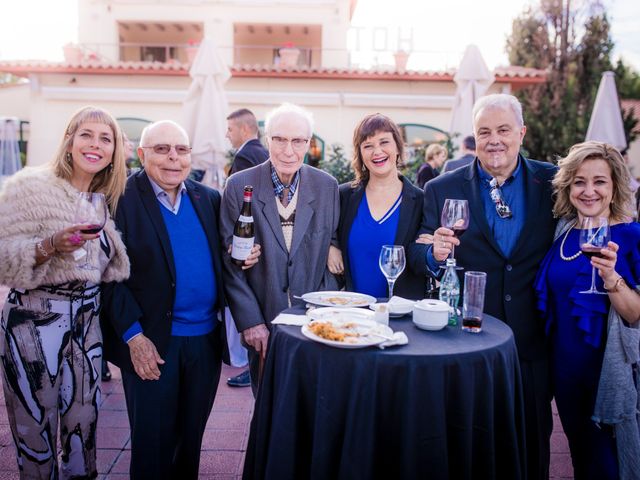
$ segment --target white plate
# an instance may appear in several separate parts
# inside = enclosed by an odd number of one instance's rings
[[[389,311],[389,316],[392,318],[398,318],[408,314],[412,314],[412,306],[409,306],[407,309],[404,305],[399,307],[392,305]],[[368,306],[373,311],[377,305],[388,305],[388,303],[381,303],[383,302]],[[395,308],[400,308],[400,311],[394,311]]]
[[[372,335],[371,332],[378,332],[386,336],[392,336],[393,332],[388,326],[382,325],[370,320],[365,320],[353,318],[349,320],[336,320],[332,319],[320,320],[315,320],[303,326],[300,330],[304,336],[314,341],[338,348],[349,349],[364,348],[377,345],[387,340],[385,338]],[[340,330],[357,334],[359,336],[350,337],[345,341],[337,341],[326,339],[315,334],[310,328],[314,323],[323,323],[328,322]],[[344,328],[348,324],[352,324],[352,328]]]
[[[374,312],[365,309],[357,308],[320,307],[308,311],[307,315],[313,320],[330,320],[347,321],[356,320],[373,321]]]
[[[301,297],[305,302],[320,306],[341,308],[354,307],[366,307],[372,304],[376,303],[376,298],[371,296],[354,292],[338,291],[319,291],[317,292],[310,292],[303,295]]]

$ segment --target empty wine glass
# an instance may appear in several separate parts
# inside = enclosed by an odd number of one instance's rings
[[[379,257],[379,265],[382,272],[387,280],[389,293],[388,294],[390,300],[393,295],[393,290],[395,282],[404,270],[406,263],[405,254],[403,246],[395,245],[383,245]]]
[[[601,257],[600,252],[601,248],[606,248],[610,239],[610,233],[608,219],[604,217],[584,217],[581,223],[580,228],[579,241],[580,249],[584,255],[590,259],[594,256]],[[596,268],[592,266],[592,280],[590,289],[578,293],[589,294],[607,294],[607,292],[597,290],[595,284]]]
[[[77,199],[74,220],[74,224],[86,226],[81,232],[87,234],[94,234],[99,232],[103,229],[108,217],[106,200],[104,194],[93,192],[80,192]],[[84,257],[86,261],[78,267],[83,269],[90,270],[98,269],[89,263],[88,250],[83,247],[73,252],[74,258],[78,261]]]
[[[458,238],[467,230],[469,223],[469,206],[467,200],[459,199],[446,199],[443,208],[441,215],[441,226],[453,230],[455,236]],[[454,252],[455,246],[451,245],[451,258],[454,259]]]

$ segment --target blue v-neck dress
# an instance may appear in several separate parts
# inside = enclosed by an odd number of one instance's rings
[[[387,281],[379,267],[379,257],[382,245],[394,244],[399,221],[402,193],[381,219],[377,220],[372,217],[365,192],[362,198],[351,228],[348,241],[349,261],[354,291],[378,297],[388,297]]]

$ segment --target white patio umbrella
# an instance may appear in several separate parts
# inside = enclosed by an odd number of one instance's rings
[[[487,90],[496,78],[488,68],[480,52],[479,48],[475,45],[469,45],[466,49],[458,69],[454,76],[454,80],[457,86],[449,131],[451,135],[460,134],[453,141],[459,146],[464,137],[473,133],[472,116],[472,109],[477,99],[484,95]]]
[[[201,43],[190,70],[192,81],[182,107],[183,124],[189,135],[192,147],[192,168],[206,171],[202,182],[215,188],[222,188],[224,181],[224,167],[226,163],[226,141],[225,136],[228,105],[224,85],[230,76],[230,72],[211,38],[205,38]]]
[[[12,175],[22,168],[22,166],[18,141],[19,121],[16,117],[0,117],[0,184],[4,178]]]
[[[620,104],[615,83],[615,76],[614,72],[606,71],[602,75],[591,116],[589,125],[586,136],[587,141],[591,140],[609,143],[618,149],[623,150],[627,147]]]

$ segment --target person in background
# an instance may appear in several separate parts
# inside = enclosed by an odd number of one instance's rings
[[[116,210],[115,222],[122,235],[131,263],[131,277],[125,282],[105,284],[102,320],[107,358],[121,368],[123,384],[131,432],[131,452],[130,479],[198,479],[202,438],[218,386],[222,359],[226,357],[224,323],[219,321],[225,302],[222,280],[221,247],[218,223],[220,196],[218,192],[187,178],[191,167],[189,139],[183,127],[167,120],[150,124],[142,132],[138,154],[144,169],[128,177],[126,191]],[[246,263],[256,263],[257,254]]]
[[[418,171],[417,175],[416,184],[420,189],[424,189],[424,184],[430,180],[438,176],[441,168],[447,158],[448,154],[447,148],[439,144],[432,144],[427,147],[425,154],[425,162]]]
[[[249,110],[244,108],[232,112],[227,118],[227,131],[226,136],[236,150],[229,175],[263,163],[268,160],[269,153],[259,140],[259,132],[258,125],[255,115]],[[241,366],[248,365],[247,350],[241,344],[240,337],[231,314],[227,307],[225,317],[227,336],[227,341],[229,348],[231,364]],[[237,375],[227,379],[227,385],[234,387],[247,387],[251,385],[249,368]]]
[[[618,368],[615,378],[602,378],[605,345],[609,350],[620,340],[607,325],[608,311],[613,310],[628,324],[635,324],[640,318],[640,295],[636,289],[640,286],[640,224],[628,221],[632,211],[627,208],[632,199],[628,171],[619,152],[612,146],[598,142],[586,142],[572,146],[567,157],[558,161],[559,169],[553,181],[555,200],[554,213],[561,218],[554,243],[541,265],[536,285],[539,307],[546,321],[547,334],[551,340],[551,369],[555,400],[564,431],[568,439],[576,479],[610,480],[630,477],[619,475],[618,462],[626,458],[635,458],[635,477],[640,470],[640,445],[635,445],[604,422],[597,424],[593,419],[599,384],[608,383],[610,388],[623,392],[629,387],[637,392],[632,373]],[[581,252],[579,238],[581,223],[585,217],[608,217],[611,239],[608,245],[590,259]],[[589,288],[592,278],[592,266],[596,268],[599,278],[596,285],[605,295],[581,293]],[[638,425],[633,404],[633,422],[638,440]],[[632,336],[627,344],[634,343]]]
[[[443,169],[443,173],[452,171],[456,169],[470,164],[475,159],[476,153],[476,141],[474,135],[469,135],[464,138],[461,146],[462,152],[462,156],[456,159],[453,159],[446,162]]]
[[[337,289],[337,282],[326,266],[329,246],[335,239],[339,216],[338,186],[336,180],[326,173],[303,163],[313,132],[313,116],[306,110],[293,104],[283,104],[270,112],[266,119],[265,129],[269,151],[269,161],[252,168],[237,173],[229,177],[222,199],[220,228],[223,242],[229,244],[242,206],[245,184],[254,186],[252,214],[254,219],[255,241],[261,244],[263,261],[247,272],[232,263],[230,255],[226,252],[223,257],[225,286],[231,312],[244,342],[248,345],[252,388],[255,396],[258,386],[261,361],[265,358],[271,321],[282,311],[299,302],[296,297],[312,291]]]
[[[269,156],[268,152],[259,140],[259,130],[257,121],[255,115],[249,110],[244,108],[232,112],[227,118],[227,131],[226,136],[236,150],[229,175],[260,164],[266,162]]]
[[[102,336],[98,317],[101,307],[100,281],[122,281],[129,276],[129,263],[123,243],[110,217],[99,233],[82,233],[90,225],[78,225],[74,220],[79,192],[99,192],[104,194],[110,213],[114,212],[125,187],[126,171],[121,132],[115,119],[103,109],[88,106],[77,111],[66,126],[62,140],[52,161],[41,167],[25,168],[6,181],[0,194],[0,283],[11,287],[2,312],[0,351],[4,381],[4,396],[21,478],[97,478],[96,457],[96,437],[102,356]],[[85,255],[77,261],[73,255],[84,251]],[[58,456],[58,428],[62,455]]]
[[[455,245],[455,259],[467,271],[487,272],[485,312],[505,322],[513,330],[519,356],[524,396],[528,479],[548,479],[550,455],[550,437],[552,430],[551,397],[546,337],[536,306],[534,283],[538,267],[552,243],[556,222],[552,213],[552,179],[556,169],[553,165],[524,158],[519,152],[526,131],[520,102],[513,95],[495,94],[481,97],[473,107],[472,118],[477,146],[477,159],[468,165],[426,183],[422,233],[433,233],[433,245],[428,248],[427,259],[430,272],[436,277],[442,274],[440,267],[451,253],[451,246]],[[452,230],[440,226],[441,211],[447,198],[469,200],[470,226],[459,240]],[[461,275],[460,285],[465,284]]]
[[[338,230],[339,249],[331,245],[328,263],[329,270],[335,274],[344,274],[347,290],[371,295],[375,297],[388,297],[387,280],[377,266],[382,245],[404,245],[408,265],[398,279],[394,289],[397,295],[413,299],[424,298],[426,272],[425,257],[426,245],[415,243],[422,217],[423,192],[399,173],[398,166],[403,154],[403,141],[397,125],[386,116],[376,113],[363,118],[354,131],[352,167],[355,173],[355,181],[340,186],[340,220]]]

